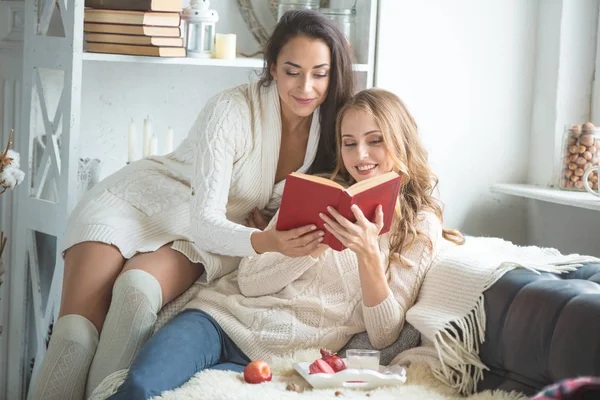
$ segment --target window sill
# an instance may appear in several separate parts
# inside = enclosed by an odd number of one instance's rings
[[[600,211],[600,199],[586,192],[563,191],[556,188],[545,187],[526,184],[495,184],[490,187],[490,192],[516,196],[526,198],[568,206]]]

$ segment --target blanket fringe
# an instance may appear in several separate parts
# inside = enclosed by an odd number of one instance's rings
[[[481,361],[478,356],[480,345],[484,341],[485,329],[484,297],[482,293],[472,311],[464,317],[447,324],[435,337],[433,342],[441,364],[441,368],[433,371],[436,377],[449,384],[463,394],[471,395],[476,390],[478,381],[483,378],[483,370],[488,368]]]
[[[461,318],[447,323],[435,336],[433,342],[441,364],[440,368],[433,368],[433,374],[439,379],[447,383],[464,395],[470,395],[476,391],[478,382],[483,379],[484,370],[490,369],[479,359],[480,345],[484,342],[485,338],[486,317],[484,305],[484,292],[496,283],[506,273],[519,267],[536,273],[545,272],[560,274],[574,271],[583,264],[571,259],[571,263],[562,265],[523,264],[514,262],[505,262],[495,269],[485,284],[483,292],[478,298],[474,307],[468,314]]]

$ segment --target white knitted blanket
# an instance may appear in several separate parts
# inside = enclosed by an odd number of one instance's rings
[[[577,254],[563,255],[555,249],[530,246],[522,247],[498,238],[468,237],[465,244],[461,246],[452,246],[442,251],[434,261],[423,282],[417,301],[407,313],[406,320],[421,332],[424,344],[420,347],[408,350],[395,357],[391,364],[408,364],[412,362],[426,362],[433,368],[436,376],[464,394],[474,393],[486,367],[479,358],[479,347],[485,337],[486,320],[484,306],[484,291],[490,287],[507,272],[517,268],[524,268],[537,272],[563,273],[575,270],[583,263],[600,261],[596,257],[582,256]]]

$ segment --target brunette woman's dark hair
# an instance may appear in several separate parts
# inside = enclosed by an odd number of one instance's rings
[[[352,58],[349,45],[345,37],[334,22],[317,12],[309,10],[295,10],[284,13],[266,44],[264,54],[265,65],[259,82],[265,86],[271,85],[273,79],[270,70],[276,63],[279,53],[289,40],[297,36],[303,36],[323,40],[329,48],[331,56],[330,75],[329,85],[326,99],[320,106],[320,139],[315,159],[309,171],[311,173],[331,172],[335,168],[336,156],[335,128],[337,113],[346,102],[354,96],[355,88],[354,77],[352,69]]]

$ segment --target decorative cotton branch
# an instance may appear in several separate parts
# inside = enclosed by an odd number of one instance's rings
[[[1,230],[0,233],[0,287],[3,283],[2,276],[5,273],[3,265],[2,255],[6,246],[7,240],[7,238]]]
[[[8,143],[4,151],[0,155],[0,185],[2,189],[0,194],[4,193],[8,188],[12,189],[24,180],[25,173],[20,170],[20,155],[15,151],[11,149],[13,141],[14,130],[11,130]],[[4,273],[2,255],[6,246],[7,238],[1,230],[0,233],[0,286],[3,284],[2,277]]]
[[[2,188],[0,194],[4,193],[7,189],[12,189],[23,181],[25,176],[24,172],[20,170],[20,154],[11,149],[14,131],[11,130],[8,143],[4,151],[0,155],[0,185]]]

